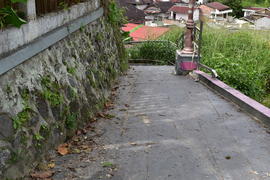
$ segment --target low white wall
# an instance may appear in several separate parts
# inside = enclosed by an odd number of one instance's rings
[[[176,19],[174,20],[188,20],[188,14],[184,14],[176,13]],[[199,14],[200,16],[199,10],[195,10],[194,13],[194,21],[198,21],[199,19]],[[171,14],[171,18],[173,18],[173,14]]]
[[[259,19],[255,22],[255,28],[258,29],[270,29],[270,18],[266,17]]]
[[[35,20],[31,20],[20,28],[19,29],[14,27],[7,28],[3,30],[0,30],[0,57],[7,53],[8,53],[32,41],[46,33],[47,33],[65,24],[82,16],[99,8],[100,6],[100,0],[91,0],[91,1],[80,3],[71,7],[67,10],[63,10],[55,13],[50,13],[45,15],[41,17],[36,18]]]

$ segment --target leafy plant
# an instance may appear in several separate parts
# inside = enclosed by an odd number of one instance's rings
[[[61,9],[68,10],[69,8],[68,2],[67,4],[65,1],[63,1],[59,3],[59,8]]]
[[[68,129],[75,129],[77,125],[76,118],[77,120],[77,114],[73,113],[69,113],[71,114],[67,115],[65,124]]]
[[[43,89],[42,96],[49,101],[50,105],[53,107],[59,106],[59,105],[63,103],[64,99],[64,98],[60,93],[60,88],[59,84],[55,81],[53,81],[47,76],[46,76],[41,79],[41,83],[43,87]]]
[[[110,23],[115,25],[119,26],[123,24],[127,23],[127,20],[125,16],[124,15],[124,9],[121,8],[117,6],[116,2],[114,0],[110,0],[109,2],[108,11],[108,19]]]
[[[19,17],[19,16],[15,10],[12,7],[8,6],[7,7],[1,8],[0,9],[0,28],[2,28],[7,25],[12,25],[18,28],[22,25],[26,23],[26,21]],[[11,0],[12,3],[18,3],[18,2],[22,3],[26,3],[28,1],[26,0]]]
[[[155,60],[156,62],[156,64],[163,65],[170,65],[174,63],[175,59],[175,53],[177,49],[177,48],[176,44],[175,44],[170,41],[166,41],[162,42],[146,42],[142,44],[136,46],[132,48],[128,49],[129,58],[132,59],[138,59]]]

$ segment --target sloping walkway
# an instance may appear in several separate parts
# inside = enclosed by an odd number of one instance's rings
[[[68,179],[93,180],[105,179],[120,180],[239,180],[253,180],[270,179],[270,138],[269,131],[234,105],[214,93],[199,83],[194,82],[191,78],[173,75],[173,67],[161,66],[135,66],[129,71],[127,76],[122,78],[114,108],[107,113],[116,117],[111,119],[100,119],[95,124],[94,130],[80,136],[91,147],[91,151],[68,155],[56,158],[53,179],[58,180]]]

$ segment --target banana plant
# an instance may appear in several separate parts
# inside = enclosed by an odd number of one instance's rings
[[[22,27],[20,26],[26,23],[26,21],[19,17],[15,10],[11,7],[10,6],[6,6],[8,7],[0,8],[0,29],[1,29],[6,25],[10,25],[14,26],[18,28]],[[26,0],[11,0],[11,3],[25,3],[28,1]]]

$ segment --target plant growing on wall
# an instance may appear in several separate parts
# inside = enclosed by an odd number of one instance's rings
[[[8,6],[6,7],[0,8],[0,29],[7,25],[12,25],[18,28],[22,25],[26,23],[26,21],[19,17],[17,13],[12,7]],[[11,0],[11,3],[25,3],[28,1],[26,0]]]

